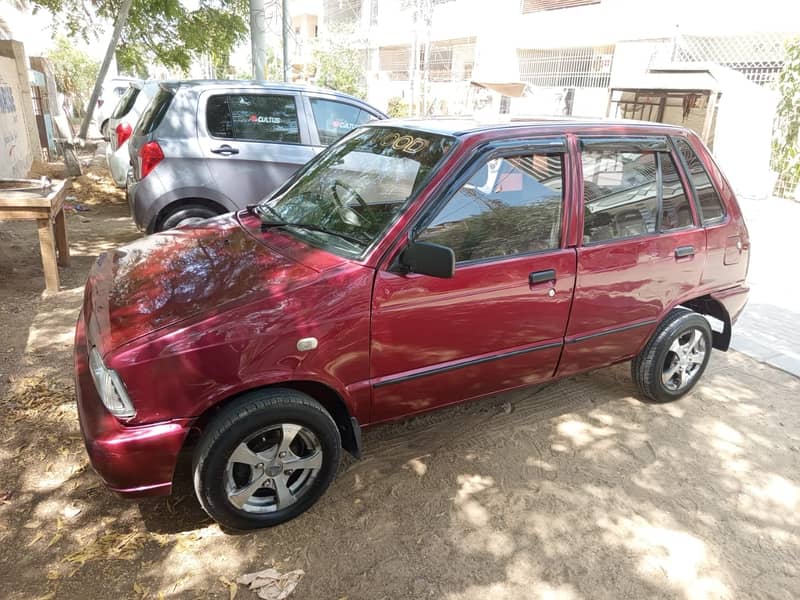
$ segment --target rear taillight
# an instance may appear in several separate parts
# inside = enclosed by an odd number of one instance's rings
[[[130,137],[132,132],[132,128],[130,124],[126,123],[119,123],[115,129],[116,135],[116,149],[119,149]]]
[[[155,141],[146,142],[139,150],[140,166],[140,179],[146,177],[159,163],[164,157],[163,152],[159,144]]]

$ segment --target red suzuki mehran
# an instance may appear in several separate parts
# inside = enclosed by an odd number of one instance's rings
[[[192,451],[194,484],[200,503],[213,518],[234,530],[272,526],[297,516],[317,501],[334,478],[342,447],[359,456],[362,427],[632,359],[632,374],[643,396],[659,403],[674,400],[689,392],[705,370],[712,347],[727,350],[733,324],[747,300],[748,233],[731,187],[697,136],[683,128],[632,122],[537,121],[489,126],[445,120],[381,122],[359,127],[310,162],[270,198],[241,212],[220,216],[196,226],[153,235],[99,257],[90,274],[76,331],[75,364],[80,421],[91,463],[110,488],[126,496],[169,494],[179,451]]]

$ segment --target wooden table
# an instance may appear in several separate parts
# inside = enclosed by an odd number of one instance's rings
[[[38,233],[47,292],[57,292],[59,288],[59,280],[58,265],[68,267],[70,257],[63,206],[69,181],[55,180],[46,195],[42,194],[41,189],[21,190],[11,190],[0,188],[0,220],[37,220]],[[29,180],[0,180],[0,184],[10,184],[19,183],[19,187],[30,185],[38,185],[38,182]]]

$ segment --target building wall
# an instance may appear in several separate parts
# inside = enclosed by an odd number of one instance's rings
[[[33,113],[32,100],[28,78],[27,61],[22,44],[16,41],[4,40],[0,42],[0,143],[0,177],[9,178],[25,178],[33,160],[41,155],[41,151]]]

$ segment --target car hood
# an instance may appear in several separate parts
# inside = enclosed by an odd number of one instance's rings
[[[100,256],[92,269],[85,293],[84,312],[90,342],[104,354],[140,337],[203,313],[218,313],[224,306],[244,302],[259,294],[281,295],[317,278],[318,270],[303,264],[270,247],[261,236],[240,226],[234,215],[225,215],[205,222],[194,228],[176,229],[148,236]]]

